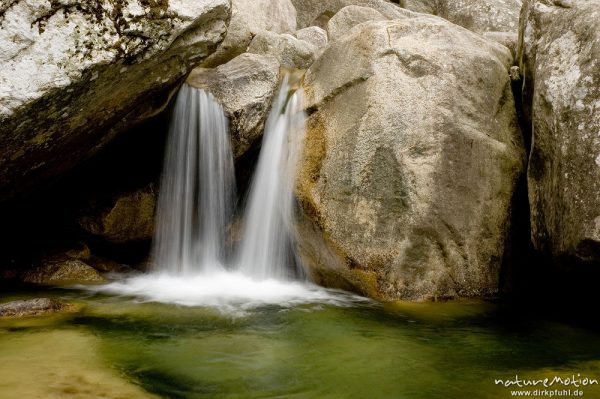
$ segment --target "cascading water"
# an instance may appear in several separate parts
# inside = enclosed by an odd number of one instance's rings
[[[232,218],[235,190],[235,182],[233,160],[230,144],[227,120],[223,110],[210,93],[184,84],[178,93],[171,122],[165,158],[165,162],[157,210],[157,222],[154,249],[154,259],[157,270],[169,272],[173,274],[187,274],[220,270],[225,257],[226,229]]]
[[[292,93],[287,76],[283,82],[266,124],[260,156],[248,197],[248,201],[244,216],[244,226],[241,244],[237,256],[238,267],[243,273],[256,279],[284,279],[298,275],[301,269],[291,267],[294,263],[289,250],[292,236],[294,194],[298,157],[301,152],[304,139],[306,117],[302,105],[303,98],[300,90]]]
[[[275,101],[266,125],[261,154],[248,197],[241,243],[237,249],[235,263],[224,268],[226,233],[230,221],[234,192],[233,164],[227,131],[227,123],[222,110],[209,93],[184,85],[177,97],[166,155],[165,167],[158,207],[157,231],[154,251],[156,270],[166,272],[134,276],[102,286],[85,287],[90,290],[138,297],[147,300],[193,306],[211,306],[229,314],[244,314],[249,310],[263,305],[294,306],[304,303],[329,303],[342,306],[357,301],[355,297],[315,286],[304,280],[291,282],[291,277],[300,275],[300,271],[294,269],[291,247],[296,166],[304,139],[305,114],[302,110],[302,95],[299,91],[292,93],[286,77]]]

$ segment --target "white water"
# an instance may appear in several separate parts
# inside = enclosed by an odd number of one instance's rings
[[[226,229],[232,218],[235,190],[234,169],[227,122],[223,109],[215,100],[211,94],[184,84],[178,93],[171,121],[157,211],[157,222],[154,249],[155,268],[160,271],[167,271],[175,275],[188,275],[203,272],[220,270],[226,254]]]
[[[260,156],[248,197],[248,201],[244,216],[244,225],[241,244],[237,254],[237,264],[240,272],[259,280],[271,278],[280,280],[296,277],[300,270],[294,268],[294,259],[290,250],[292,235],[294,194],[298,157],[301,152],[304,139],[306,117],[302,107],[302,94],[300,89],[291,95],[287,77],[283,82],[266,124]]]
[[[185,277],[166,274],[149,274],[126,278],[106,285],[78,287],[90,291],[132,297],[145,302],[157,302],[187,306],[211,307],[224,314],[235,316],[244,316],[256,309],[266,306],[276,306],[287,308],[303,305],[319,305],[323,304],[343,307],[373,303],[367,299],[343,291],[327,289],[305,282],[268,279],[259,281],[238,272],[220,271]]]
[[[295,179],[298,157],[302,150],[305,130],[305,115],[302,109],[302,94],[298,92],[292,94],[285,78],[266,124],[261,152],[245,210],[243,234],[234,264],[229,266],[238,271],[227,271],[223,267],[226,237],[226,227],[230,220],[233,197],[233,163],[229,146],[226,121],[222,110],[210,95],[184,85],[178,96],[172,122],[159,203],[157,232],[155,250],[156,273],[127,278],[105,285],[85,288],[92,291],[131,296],[144,300],[192,306],[210,306],[229,313],[237,313],[265,305],[292,306],[309,303],[323,303],[341,306],[352,305],[366,300],[350,294],[318,287],[305,281],[290,281],[302,273],[294,269],[293,253],[291,249]]]

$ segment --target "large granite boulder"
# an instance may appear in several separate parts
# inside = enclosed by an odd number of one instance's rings
[[[304,214],[298,224],[299,254],[314,280],[325,285],[355,290],[366,295],[386,300],[488,295],[496,293],[510,220],[510,205],[517,181],[524,169],[525,152],[518,124],[508,71],[512,58],[507,48],[437,17],[417,13],[395,20],[362,23],[330,45],[308,71],[304,80],[308,101],[309,118],[305,152],[300,168],[297,194]]]
[[[189,0],[141,2],[136,0],[54,1],[38,1],[15,0],[1,3],[0,13],[0,200],[9,197],[70,168],[96,151],[120,132],[149,117],[166,106],[170,90],[194,67],[214,51],[225,35],[230,14],[229,0]]]
[[[533,243],[536,248],[558,259],[562,257],[600,263],[600,18],[600,0],[574,1],[527,0],[524,5],[521,24],[519,55],[521,69],[524,74],[524,105],[526,117],[533,131],[528,178]]]
[[[490,31],[509,32],[517,33],[519,24],[519,15],[522,3],[522,0],[400,0],[400,5],[409,10],[437,15],[456,24],[479,33]]]
[[[328,20],[339,11],[343,8],[352,5],[372,8],[385,16],[386,18],[393,19],[409,14],[397,5],[385,0],[330,0],[326,1],[320,0],[291,0],[295,7],[297,12],[297,24],[299,29],[314,25],[326,27]]]
[[[226,37],[216,52],[203,62],[202,66],[208,68],[215,67],[225,63],[246,51],[254,36],[261,31],[268,31],[276,33],[292,33],[296,31],[296,10],[290,0],[232,0],[232,17]]]
[[[232,141],[232,148],[236,159],[242,156],[262,135],[265,121],[279,83],[280,75],[280,64],[274,56],[247,53],[239,56],[225,64],[213,69],[205,68],[195,68],[187,79],[188,84],[211,92],[223,107],[229,119],[229,125]]]

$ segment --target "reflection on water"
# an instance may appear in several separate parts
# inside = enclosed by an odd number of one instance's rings
[[[509,389],[493,385],[496,378],[509,379],[517,373],[524,378],[540,378],[577,373],[595,378],[600,378],[600,336],[595,333],[558,323],[517,316],[513,311],[490,303],[468,302],[378,305],[371,302],[355,302],[341,306],[319,299],[281,306],[272,301],[246,310],[243,315],[224,312],[220,308],[187,306],[140,301],[136,296],[124,297],[73,290],[53,290],[41,293],[31,292],[20,296],[55,295],[85,304],[80,314],[32,319],[0,320],[0,397],[39,398],[70,397],[134,398],[143,397],[188,398],[466,398],[509,398]],[[583,388],[586,397],[600,397],[600,389],[596,386]]]

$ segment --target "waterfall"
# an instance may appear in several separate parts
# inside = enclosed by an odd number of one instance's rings
[[[336,291],[330,291],[313,285],[302,279],[303,273],[294,261],[292,248],[294,194],[296,168],[304,140],[305,124],[301,91],[293,93],[286,77],[275,100],[265,128],[261,152],[246,203],[241,241],[235,252],[234,261],[225,267],[226,247],[226,228],[230,223],[234,193],[233,163],[224,112],[209,93],[184,85],[177,97],[167,145],[164,170],[157,212],[157,229],[154,246],[156,270],[170,272],[138,275],[104,285],[85,288],[92,291],[131,296],[147,300],[191,306],[209,306],[231,315],[245,315],[249,310],[268,305],[288,307],[304,303],[327,303],[342,306],[349,302]]]
[[[244,217],[244,224],[242,238],[237,254],[237,264],[240,272],[259,280],[268,278],[285,279],[297,275],[298,271],[292,267],[294,263],[290,249],[292,236],[294,195],[295,180],[298,158],[301,152],[304,139],[306,115],[303,111],[302,94],[300,89],[292,94],[287,76],[283,82],[266,123],[260,155],[248,196]]]
[[[154,260],[157,270],[182,275],[220,270],[226,255],[226,230],[231,220],[235,194],[235,182],[233,161],[228,130],[228,124],[223,110],[211,94],[184,84],[177,95],[170,126],[157,210],[157,221],[154,245]]]

